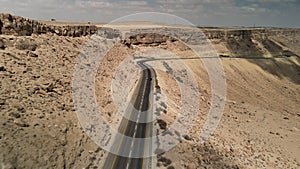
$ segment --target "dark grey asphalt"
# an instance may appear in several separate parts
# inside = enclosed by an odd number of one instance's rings
[[[152,167],[148,164],[151,163],[151,158],[129,158],[130,151],[142,153],[144,152],[144,146],[145,148],[144,142],[136,142],[132,143],[123,137],[119,138],[115,138],[115,142],[114,142],[118,152],[125,156],[120,156],[110,153],[109,153],[104,165],[103,169],[127,169],[125,168],[134,169],[140,169]],[[145,66],[142,62],[138,62],[139,66],[143,69],[141,78],[135,90],[131,100],[133,104],[134,108],[140,112],[147,111],[149,108],[149,98],[152,87],[151,82],[154,77],[151,72],[153,72],[150,67]],[[149,137],[149,135],[152,135],[152,122],[146,123],[139,123],[135,113],[129,112],[131,121],[123,117],[119,127],[119,132],[129,137],[142,138]],[[140,118],[147,118],[147,116],[143,115],[145,116],[140,116]],[[142,119],[139,121],[147,121],[146,119]],[[147,159],[148,165],[144,165]],[[132,144],[134,145],[131,150],[130,148]],[[133,111],[134,110],[126,109],[129,111]]]

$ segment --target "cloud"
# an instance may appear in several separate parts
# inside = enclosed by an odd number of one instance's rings
[[[240,9],[246,12],[252,13],[256,13],[257,15],[257,11],[259,13],[264,13],[268,11],[268,9],[264,8],[255,7],[249,6],[242,6],[244,7],[240,7]]]
[[[130,8],[141,7],[147,7],[148,5],[149,4],[145,1],[108,1],[90,0],[76,0],[75,3],[81,7],[88,8],[125,8],[132,7]]]
[[[280,3],[293,2],[297,2],[297,0],[245,0],[249,2],[260,3]]]
[[[101,1],[103,2],[99,1],[76,1],[76,5],[80,6],[78,7],[87,8],[108,8],[113,7],[113,4],[109,2]]]
[[[285,26],[300,27],[300,23],[297,21],[300,16],[299,12],[300,8],[300,2],[296,0],[246,0],[242,1],[238,0],[162,0],[84,0],[67,0],[63,1],[55,0],[25,0],[21,1],[13,0],[0,0],[0,12],[7,12],[31,18],[48,20],[51,18],[55,18],[58,20],[69,20],[101,22],[110,22],[110,21],[129,14],[140,12],[166,12],[186,19],[197,25],[227,26],[234,25],[252,26],[254,24],[266,26]]]

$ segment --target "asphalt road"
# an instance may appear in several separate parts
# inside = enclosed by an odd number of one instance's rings
[[[148,169],[152,167],[152,161],[151,157],[145,158],[132,158],[137,154],[144,154],[145,148],[151,149],[151,144],[146,146],[146,143],[142,141],[137,141],[133,139],[125,139],[124,135],[130,137],[137,138],[143,138],[152,136],[152,122],[146,123],[144,122],[148,121],[147,118],[152,117],[150,114],[142,113],[141,112],[147,111],[152,113],[151,107],[149,101],[154,97],[151,97],[151,92],[153,88],[154,80],[155,76],[151,67],[147,66],[142,62],[138,62],[138,64],[143,70],[142,75],[131,99],[131,102],[134,108],[127,108],[131,121],[124,117],[123,118],[118,129],[123,135],[118,138],[116,136],[114,143],[114,147],[118,153],[123,155],[122,156],[116,155],[112,153],[109,153],[103,167],[105,169]],[[134,113],[134,109],[139,112]]]

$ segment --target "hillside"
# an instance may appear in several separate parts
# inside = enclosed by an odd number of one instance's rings
[[[300,29],[263,28],[223,29],[201,28],[219,55],[225,71],[227,84],[227,98],[224,113],[217,129],[211,138],[202,144],[197,137],[205,120],[210,105],[211,89],[208,75],[201,59],[183,61],[195,74],[201,96],[201,102],[200,114],[195,120],[198,125],[194,126],[192,130],[183,137],[182,142],[168,152],[158,156],[157,167],[162,168],[201,168],[205,167],[214,168],[300,168],[300,162],[300,57]],[[0,123],[0,168],[96,168],[102,165],[105,160],[107,152],[99,147],[83,130],[78,120],[72,96],[72,78],[77,57],[85,46],[92,34],[96,33],[100,26],[79,24],[65,25],[36,21],[6,14],[0,14]],[[190,50],[177,40],[167,37],[148,34],[143,38],[136,36],[118,43],[107,55],[96,77],[97,89],[95,93],[105,116],[113,126],[117,126],[119,118],[110,94],[111,79],[119,65],[127,56],[147,47],[151,47],[158,50],[165,49],[181,55],[187,57],[192,55]],[[180,92],[176,83],[163,69],[157,72],[157,82],[161,90],[168,99],[165,110],[160,119],[160,123],[156,124],[161,129],[162,124],[167,127],[172,124],[174,117],[179,113],[180,97]]]

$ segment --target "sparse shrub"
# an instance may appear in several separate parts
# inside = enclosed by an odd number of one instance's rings
[[[17,41],[15,45],[16,48],[20,50],[26,50],[35,51],[38,46],[35,42],[31,41],[26,39],[26,40],[21,39]]]

